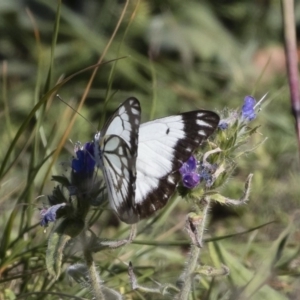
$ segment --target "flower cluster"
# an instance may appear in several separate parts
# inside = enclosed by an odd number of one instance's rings
[[[188,160],[187,162],[183,163],[182,167],[179,170],[180,173],[182,177],[182,182],[183,186],[189,189],[195,188],[196,186],[200,184],[201,181],[205,181],[207,186],[210,186],[212,183],[212,175],[216,169],[216,166],[208,163],[204,163],[203,161],[197,161],[196,157],[193,154]]]
[[[41,226],[48,226],[49,222],[53,222],[61,216],[66,217],[67,214],[74,211],[69,199],[72,196],[76,195],[76,196],[80,195],[80,200],[89,200],[87,196],[92,193],[95,181],[93,180],[93,176],[96,163],[94,157],[94,143],[86,143],[82,147],[78,142],[74,148],[75,157],[71,160],[71,173],[70,182],[68,178],[61,176],[53,176],[53,179],[61,184],[55,187],[52,194],[47,197],[51,206],[47,209],[42,209],[41,212],[42,219],[41,220]],[[63,191],[66,189],[68,192],[68,196],[65,196]]]
[[[244,128],[247,123],[255,119],[257,115],[256,110],[259,105],[257,104],[255,99],[251,96],[246,96],[242,107],[239,112],[237,111],[225,112],[226,118],[221,119],[219,123],[218,128],[222,131],[229,132],[230,128],[234,127],[233,132],[239,131],[244,134],[239,134],[240,140],[236,140],[236,136],[235,133],[229,133],[226,135],[224,145],[228,147],[230,145],[239,145],[243,140],[243,138],[247,139],[247,133]],[[206,161],[198,161],[195,156],[191,156],[187,161],[183,163],[179,171],[182,177],[182,182],[183,186],[189,189],[195,188],[201,181],[205,181],[208,188],[213,184],[213,175],[217,169],[217,165],[210,164]],[[222,146],[222,142],[218,143]],[[260,102],[265,98],[263,97]],[[229,142],[232,141],[232,144]],[[235,124],[236,126],[232,126]]]
[[[182,177],[182,181],[184,186],[188,188],[193,188],[199,184],[200,182],[200,176],[198,172],[198,163],[195,157],[193,156],[191,156],[188,160],[187,162],[183,163],[182,167],[179,170],[180,173]]]
[[[82,148],[80,144],[76,144],[74,149],[76,158],[75,156],[75,159],[74,157],[71,163],[71,167],[73,171],[81,176],[86,176],[90,177],[93,174],[96,163],[94,157],[94,144],[92,143],[86,143]]]
[[[57,204],[52,206],[47,209],[42,209],[40,213],[42,217],[41,223],[41,226],[46,227],[48,226],[49,222],[54,222],[56,219],[56,215],[58,210],[66,205],[66,203],[60,203],[62,204]]]
[[[246,96],[244,99],[244,103],[239,113],[235,111],[230,112],[228,117],[220,120],[218,127],[219,129],[224,130],[228,129],[231,125],[235,123],[236,119],[246,123],[251,121],[255,119],[257,115],[256,110],[258,106],[254,97],[250,96]]]

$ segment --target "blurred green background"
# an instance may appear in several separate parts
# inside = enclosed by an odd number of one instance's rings
[[[231,198],[240,198],[247,175],[254,172],[253,184],[249,204],[238,209],[215,204],[212,208],[206,234],[209,239],[237,233],[234,237],[205,244],[201,258],[201,264],[217,266],[223,263],[231,268],[230,276],[214,279],[202,277],[200,281],[201,299],[241,299],[240,292],[250,285],[252,299],[300,299],[299,276],[300,267],[299,248],[299,231],[291,223],[300,203],[299,159],[294,122],[291,111],[285,64],[280,0],[167,1],[64,1],[60,7],[60,23],[56,21],[58,5],[57,1],[1,1],[0,5],[1,117],[0,135],[1,139],[0,240],[0,299],[58,299],[54,292],[77,296],[89,300],[89,292],[78,285],[70,285],[64,273],[57,282],[47,275],[44,262],[47,236],[39,225],[39,211],[55,184],[50,181],[52,174],[66,174],[65,167],[73,155],[73,144],[68,140],[85,142],[91,140],[106,116],[129,96],[136,96],[141,102],[144,121],[154,118],[199,108],[221,111],[225,108],[236,109],[241,107],[244,96],[251,95],[258,99],[268,92],[268,96],[255,123],[261,125],[257,134],[253,135],[245,150],[254,148],[265,137],[269,138],[251,153],[241,156],[233,177],[221,192]],[[189,205],[177,197],[176,204],[169,205],[163,217],[141,222],[138,238],[145,244],[135,244],[113,251],[103,251],[96,255],[102,278],[108,286],[126,294],[127,299],[173,299],[161,296],[144,295],[130,291],[125,264],[131,260],[136,267],[139,282],[149,284],[175,282],[183,267],[188,248],[188,239],[182,229],[186,215],[190,210]],[[76,76],[59,88],[58,94],[76,110],[84,91],[89,93],[80,111],[94,126],[77,115],[75,123],[71,123],[74,112],[53,95],[41,98],[61,80],[97,62],[102,54],[105,61],[127,56],[123,59],[100,66],[90,88],[87,86],[93,70],[89,70]],[[112,239],[128,235],[128,226],[121,223],[107,210],[96,223],[93,229],[103,237]],[[75,246],[65,256],[65,267],[72,262],[80,262],[80,255]],[[159,246],[161,241],[186,241],[185,246]],[[300,25],[300,3],[295,3],[296,24]],[[238,234],[272,221],[261,229],[244,234]],[[59,144],[62,148],[56,155],[50,156]],[[272,252],[277,259],[267,264]],[[71,130],[65,138],[64,133],[71,124]],[[39,110],[31,111],[36,104],[40,104]],[[114,32],[119,20],[121,24],[113,37]],[[158,244],[147,247],[147,241]],[[58,32],[56,43],[52,42]]]

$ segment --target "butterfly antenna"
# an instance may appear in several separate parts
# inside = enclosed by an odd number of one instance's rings
[[[66,105],[72,110],[80,116],[86,121],[94,128],[94,125],[85,117],[75,109],[69,104],[61,98],[59,94],[56,94],[56,97],[62,102]]]

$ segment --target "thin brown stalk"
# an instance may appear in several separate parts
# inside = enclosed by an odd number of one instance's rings
[[[283,24],[284,30],[285,48],[287,69],[288,75],[290,94],[292,110],[294,116],[296,121],[296,128],[299,150],[300,154],[300,96],[299,83],[298,64],[298,60],[296,38],[296,30],[294,6],[294,0],[282,0],[282,4]]]

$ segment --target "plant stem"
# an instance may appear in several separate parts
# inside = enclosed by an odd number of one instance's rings
[[[92,292],[95,300],[105,300],[104,293],[103,295],[101,280],[94,261],[93,258],[92,253],[89,248],[84,246],[83,252],[88,271],[89,280],[91,287]],[[83,232],[82,237],[84,244],[82,245],[87,245],[85,233],[84,234]]]
[[[181,290],[179,294],[176,299],[179,300],[187,300],[191,291],[193,278],[193,274],[197,268],[198,264],[199,257],[201,253],[201,248],[197,246],[194,244],[192,244],[188,260],[186,266],[186,267],[183,273],[180,277],[180,282],[182,282]],[[200,241],[199,242],[201,246],[202,245],[205,226],[207,216],[210,204],[210,200],[209,198],[205,198],[203,199],[204,205],[202,212],[202,220],[197,226],[196,230],[194,231],[198,233],[196,240]]]
[[[295,118],[299,150],[300,154],[300,93],[299,86],[298,63],[297,47],[296,36],[296,27],[294,7],[294,0],[282,0],[283,25],[284,29],[285,44],[286,60],[290,92],[292,110]]]

